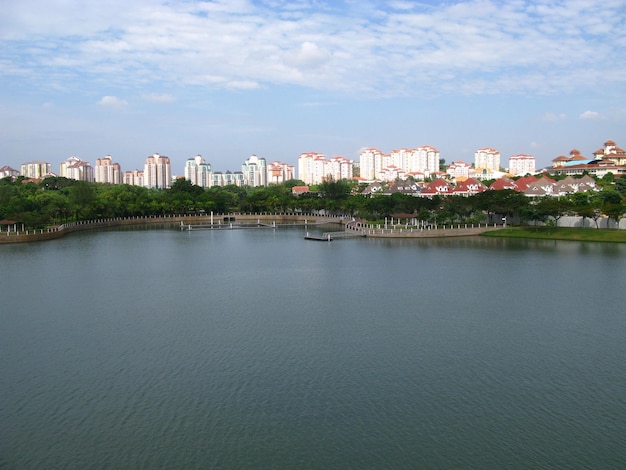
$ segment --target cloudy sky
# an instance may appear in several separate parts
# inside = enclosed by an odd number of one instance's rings
[[[142,168],[146,157],[156,152],[171,157],[174,174],[182,174],[185,160],[200,153],[218,171],[237,170],[251,154],[296,165],[299,153],[314,151],[358,160],[360,148],[373,146],[387,153],[394,149],[433,145],[448,163],[460,160],[473,163],[475,149],[489,146],[500,150],[504,162],[517,153],[535,154],[539,167],[577,147],[587,157],[609,139],[626,148],[626,0],[422,0],[206,0],[1,0],[0,31],[0,165],[14,166],[36,159],[48,160],[57,172],[59,163],[73,154],[92,163],[108,153],[127,170]]]

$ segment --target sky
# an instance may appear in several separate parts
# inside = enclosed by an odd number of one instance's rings
[[[538,167],[550,166],[552,159],[576,149],[588,157],[609,139],[626,148],[626,0],[458,0],[454,1],[366,0],[106,0],[0,0],[0,166],[16,167],[31,160],[49,161],[56,173],[61,161],[74,155],[95,165],[95,160],[109,154],[125,170],[142,169],[147,156],[157,153],[170,157],[174,174],[182,175],[186,160],[200,153],[215,171],[237,171],[250,155],[296,165],[301,152],[321,152],[329,158],[338,155],[357,161],[362,148],[374,147],[386,153],[396,149],[433,145],[447,164],[456,161],[474,162],[474,151],[487,146],[500,151],[502,163],[519,153],[535,155]]]

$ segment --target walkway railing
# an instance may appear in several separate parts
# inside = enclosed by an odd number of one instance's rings
[[[12,224],[0,233],[0,243],[11,243],[48,240],[58,238],[68,233],[80,231],[111,227],[166,223],[178,223],[186,221],[205,221],[229,218],[256,218],[261,219],[292,218],[305,219],[318,221],[322,220],[331,223],[342,223],[347,217],[343,215],[323,215],[312,213],[284,212],[278,213],[264,212],[262,213],[246,213],[190,214],[138,216],[107,218],[69,222],[40,229],[24,229],[23,224]]]

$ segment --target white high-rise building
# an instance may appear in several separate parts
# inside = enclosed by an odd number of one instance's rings
[[[332,157],[329,161],[323,154],[314,152],[310,153],[304,153],[299,156],[298,161],[298,167],[299,169],[298,178],[308,185],[322,183],[326,181],[337,181],[343,179],[352,179],[353,175],[353,162],[345,157],[339,156]]]
[[[510,173],[516,176],[523,176],[527,174],[536,174],[536,164],[534,156],[522,154],[518,154],[510,157],[509,160],[509,173]]]
[[[193,184],[205,188],[211,187],[212,183],[212,176],[211,165],[205,161],[201,155],[198,155],[187,159],[185,167],[185,179],[189,180]]]
[[[94,182],[95,180],[94,168],[87,162],[75,156],[71,156],[60,164],[60,172],[59,176],[67,178],[81,181]]]
[[[150,188],[165,189],[171,187],[171,181],[172,179],[170,161],[169,157],[159,155],[157,152],[154,155],[147,157],[144,167],[143,178],[145,187]]]
[[[306,153],[302,153],[298,159],[298,178],[308,185],[321,183],[323,181],[325,169],[325,162],[326,160],[324,154],[313,152]]]
[[[500,151],[490,148],[480,148],[475,153],[475,167],[477,171],[486,170],[489,172],[498,172],[500,169]]]
[[[122,175],[121,166],[117,163],[113,163],[111,155],[108,155],[96,160],[95,177],[95,181],[99,183],[120,184],[122,183]]]
[[[252,187],[263,186],[267,186],[267,167],[266,160],[255,155],[251,155],[242,165],[242,170],[245,180],[245,184]]]
[[[47,162],[41,161],[33,161],[21,164],[20,169],[20,174],[27,178],[43,178],[51,174],[51,164]]]
[[[276,161],[268,164],[267,169],[268,184],[280,184],[286,182],[286,181],[295,179],[295,167],[286,163]]]
[[[439,171],[440,152],[435,148],[428,145],[417,147],[410,156],[408,167],[404,169],[408,172],[422,172],[428,175]]]
[[[384,180],[388,178],[390,174],[394,174],[399,171],[399,174],[419,174],[427,175],[439,171],[439,165],[440,153],[436,148],[427,145],[412,149],[403,148],[398,150],[394,150],[389,154],[384,154],[380,150],[373,148],[366,148],[360,154],[360,163],[361,177],[366,180]],[[391,172],[386,169],[391,168]]]
[[[379,178],[380,173],[384,167],[389,166],[384,164],[385,162],[384,154],[379,150],[375,148],[366,148],[361,151],[359,156],[360,162],[360,175],[364,180],[373,181]]]
[[[144,186],[144,175],[143,177],[144,171],[136,169],[132,171],[126,171],[123,175],[123,183],[125,184],[139,186]]]
[[[350,160],[342,156],[334,156],[327,162],[326,167],[326,176],[334,181],[338,181],[344,179],[348,180],[352,180],[353,176],[353,162]]]
[[[450,164],[445,172],[452,178],[466,179],[475,177],[475,169],[471,165],[466,163],[462,161],[458,161]]]

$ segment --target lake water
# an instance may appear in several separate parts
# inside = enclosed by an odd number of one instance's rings
[[[626,317],[624,305],[626,245],[480,238],[412,240],[357,239],[328,242],[305,241],[301,229],[180,232],[176,230],[111,231],[73,234],[51,242],[0,246],[1,314],[0,465],[7,469],[164,468],[287,469],[626,468]]]

